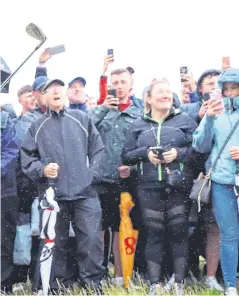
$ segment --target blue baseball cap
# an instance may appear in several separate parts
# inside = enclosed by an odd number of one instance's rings
[[[126,69],[131,75],[135,73],[135,70],[131,67],[127,67]]]
[[[86,80],[82,77],[77,77],[72,80],[72,81],[68,83],[69,87],[71,87],[71,86],[74,82],[79,81],[85,88],[86,83]]]
[[[64,82],[62,80],[58,79],[50,79],[52,80],[48,79],[46,83],[45,82],[42,88],[42,91],[45,91],[51,84],[56,83],[62,86],[65,86]]]
[[[47,76],[40,76],[36,78],[32,86],[33,91],[41,90],[46,82],[49,80]]]

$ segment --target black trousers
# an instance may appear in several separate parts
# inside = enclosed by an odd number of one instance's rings
[[[55,228],[56,234],[54,251],[53,252],[53,260],[51,270],[50,289],[58,289],[59,287],[58,283],[68,287],[72,284],[71,280],[74,275],[71,264],[72,260],[72,246],[69,246],[69,222],[72,221],[72,225],[76,236],[76,256],[78,271],[78,281],[83,287],[88,286],[94,288],[100,287],[100,282],[104,274],[103,261],[103,249],[101,235],[101,208],[99,198],[85,198],[72,201],[59,201],[60,212],[57,215],[57,220]],[[40,274],[40,258],[39,258],[36,272],[34,277],[33,286],[33,290],[37,290],[41,287]],[[45,243],[42,240],[40,248],[39,255],[41,254],[41,249]]]
[[[13,283],[13,254],[15,237],[16,233],[16,229],[18,218],[18,198],[15,196],[11,197],[3,198],[1,200],[1,289],[4,290],[10,291]]]
[[[139,199],[144,222],[147,227],[147,241],[145,253],[147,265],[147,271],[151,284],[160,282],[162,277],[163,268],[162,267],[163,259],[165,255],[164,251],[166,242],[168,242],[171,248],[171,252],[173,261],[173,267],[175,275],[175,281],[179,283],[186,278],[188,258],[188,213],[187,200],[183,192],[176,191],[173,189],[156,188],[152,189],[152,188],[147,189],[141,187],[139,190]]]

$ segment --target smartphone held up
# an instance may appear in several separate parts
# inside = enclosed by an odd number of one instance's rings
[[[113,49],[108,49],[107,52],[107,56],[110,62],[114,62],[114,53]]]
[[[230,58],[229,56],[225,57],[222,57],[222,71],[225,71],[231,67]]]
[[[63,44],[61,45],[60,45],[53,47],[49,47],[48,50],[49,55],[51,55],[51,56],[65,52],[65,45]]]
[[[182,66],[184,67],[180,67],[180,74],[188,74],[188,67],[186,66]]]
[[[117,95],[116,90],[117,89],[109,89],[108,91],[108,95],[112,96],[112,97],[116,98]]]
[[[221,90],[217,89],[216,89],[204,94],[203,97],[204,102],[210,101],[209,102],[210,104],[217,105],[217,108],[221,109],[221,110],[220,114],[224,113],[224,103],[222,94]]]
[[[187,76],[188,76],[189,72],[189,71],[187,66],[182,66],[184,67],[180,67],[180,70],[181,82],[187,82],[189,80]]]
[[[117,96],[116,89],[109,89],[108,92],[108,96],[112,96],[113,98],[117,98]],[[116,107],[119,105],[115,104],[113,104],[111,105]]]

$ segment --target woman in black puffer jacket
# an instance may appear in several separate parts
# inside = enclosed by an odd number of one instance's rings
[[[173,95],[168,82],[163,80],[155,83],[149,88],[147,101],[150,107],[149,112],[135,121],[127,138],[125,144],[122,154],[122,160],[125,165],[138,165],[138,183],[139,199],[144,221],[148,229],[148,237],[146,251],[146,256],[148,272],[151,284],[150,295],[154,295],[160,287],[161,269],[163,257],[163,249],[165,242],[166,233],[171,246],[175,276],[175,288],[178,295],[182,295],[183,291],[182,283],[186,275],[187,270],[188,242],[188,228],[187,197],[194,178],[193,167],[193,162],[195,159],[195,153],[192,148],[192,135],[197,127],[196,122],[188,115],[177,110],[173,106]],[[161,146],[161,149],[151,149],[157,146]],[[158,151],[160,155],[155,154]]]

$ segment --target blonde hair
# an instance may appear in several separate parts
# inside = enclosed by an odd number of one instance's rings
[[[162,78],[158,79],[155,78],[150,85],[148,91],[148,96],[151,96],[152,92],[153,89],[155,85],[160,84],[166,83],[166,84],[170,85],[168,80],[166,78]]]

